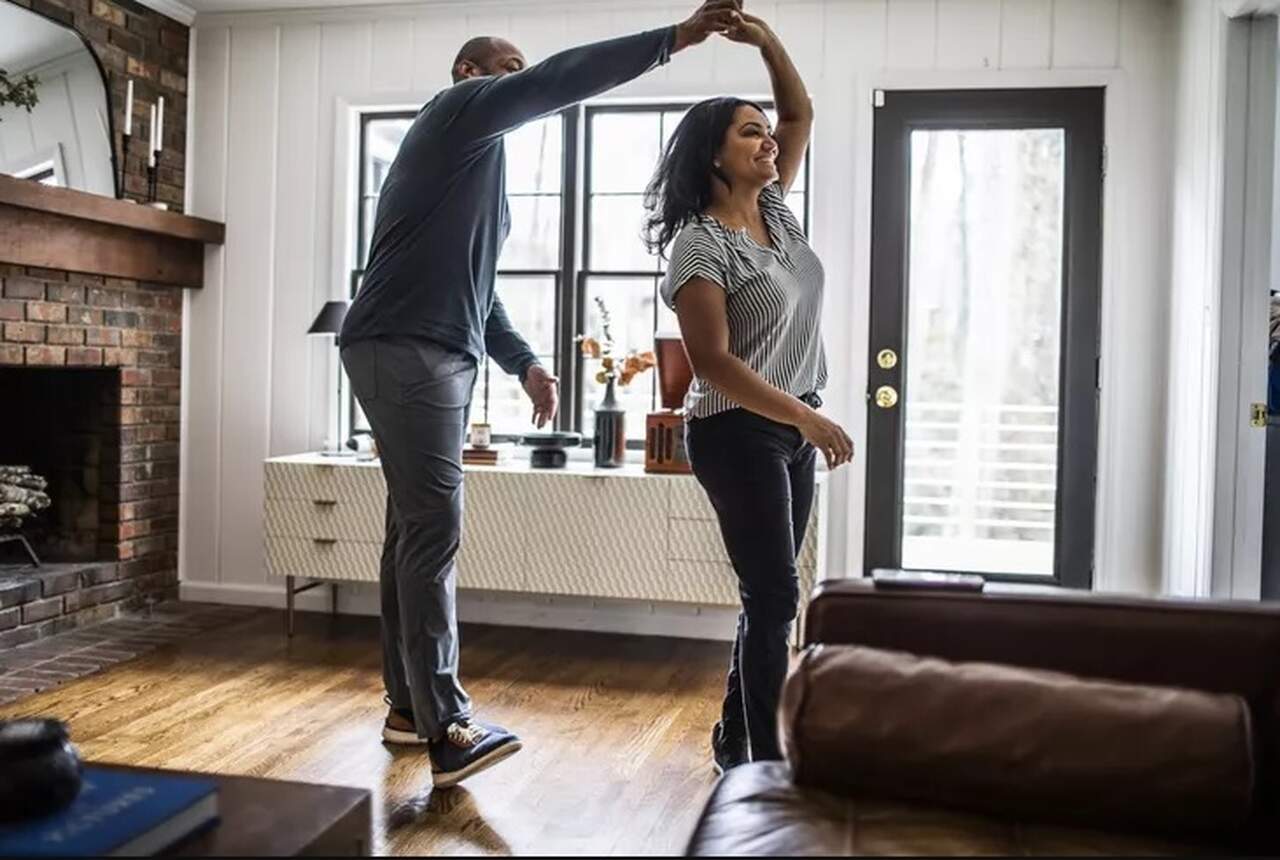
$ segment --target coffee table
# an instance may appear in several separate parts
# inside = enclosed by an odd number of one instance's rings
[[[169,856],[369,856],[372,850],[371,795],[369,790],[247,777],[187,773],[121,766],[100,765],[130,772],[180,775],[213,780],[217,783],[220,823],[212,829],[184,840],[165,853]]]

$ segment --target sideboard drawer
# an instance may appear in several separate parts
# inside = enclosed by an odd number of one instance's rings
[[[325,501],[338,501],[337,481],[335,473],[339,467],[325,465],[291,464],[268,461],[265,465],[265,498],[294,499]]]
[[[708,499],[705,491],[693,476],[673,476],[669,481],[668,508],[669,516],[674,519],[717,520],[716,512]]]
[[[668,558],[673,561],[727,562],[728,558],[717,521],[672,518],[668,532]],[[816,568],[819,527],[818,514],[816,510],[811,514],[804,539],[797,553],[796,563],[798,567]]]
[[[382,548],[380,544],[338,540],[313,539],[290,537],[270,537],[266,543],[268,570],[274,576],[292,576],[331,580],[377,582]]]
[[[562,476],[539,478],[528,483],[525,554],[527,561],[525,586],[530,592],[591,597],[633,598],[644,579],[665,569],[667,489],[663,482],[612,476],[593,476],[589,478]],[[656,594],[648,599],[661,600]]]
[[[531,484],[538,479],[532,475],[471,472],[465,478],[463,535],[458,555],[458,587],[503,591],[524,591],[527,583],[527,544],[530,539],[528,501],[531,496]]]
[[[385,502],[375,508],[372,504],[363,509],[358,508],[345,498],[340,502],[322,502],[294,499],[267,498],[266,503],[265,531],[268,536],[331,539],[342,539],[359,542],[381,543],[385,536]]]
[[[663,592],[668,595],[665,599],[674,601],[700,604],[734,606],[739,604],[740,600],[737,577],[731,565],[725,562],[672,561],[668,565],[668,575]]]
[[[669,524],[668,537],[668,559],[676,561],[710,562],[729,563],[718,523],[714,520],[692,519],[672,519]]]
[[[381,520],[385,515],[385,508],[387,493],[385,479],[381,469],[370,465],[354,465],[349,467],[337,469],[334,479],[335,491],[343,504],[360,516],[372,516]]]
[[[811,515],[807,526],[804,540],[797,552],[797,567],[813,569],[817,566],[820,525],[818,514],[815,503],[815,508]]]

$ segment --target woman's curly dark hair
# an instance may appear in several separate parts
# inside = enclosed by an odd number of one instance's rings
[[[644,228],[644,241],[650,252],[662,254],[682,228],[712,203],[713,175],[728,184],[730,179],[713,163],[738,108],[748,106],[764,112],[760,106],[750,101],[734,97],[716,97],[693,105],[678,125],[645,192],[644,205],[647,211]]]

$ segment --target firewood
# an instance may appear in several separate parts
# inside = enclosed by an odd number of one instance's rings
[[[5,464],[0,466],[0,529],[9,530],[21,529],[28,518],[51,506],[51,497],[45,492],[49,482],[42,476],[35,474],[29,466]]]
[[[33,510],[42,510],[48,508],[51,502],[50,497],[42,492],[12,485],[0,484],[0,502],[8,502],[26,504]]]

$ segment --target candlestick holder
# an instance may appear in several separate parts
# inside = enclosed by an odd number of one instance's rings
[[[151,160],[153,163],[148,165],[148,200],[146,206],[160,210],[168,210],[168,204],[157,200],[158,192],[158,173],[162,151],[157,149],[153,151]]]
[[[121,134],[121,155],[119,167],[119,172],[118,199],[127,199],[126,180],[129,152],[132,135],[126,132]]]
[[[157,201],[158,191],[158,173],[163,149],[158,148],[152,151],[147,170],[148,184],[147,205],[153,208],[162,209],[168,209],[167,204]]]

